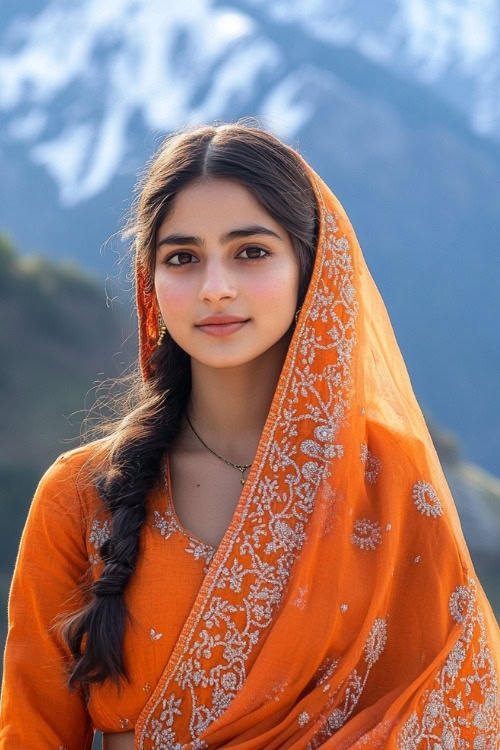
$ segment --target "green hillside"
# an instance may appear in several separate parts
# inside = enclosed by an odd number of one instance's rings
[[[0,506],[3,512],[0,532],[0,640],[3,632],[6,594],[22,528],[33,493],[40,476],[58,454],[78,444],[84,408],[93,405],[93,383],[106,377],[116,377],[123,371],[126,354],[120,354],[130,315],[125,305],[107,306],[104,284],[73,265],[53,263],[42,257],[22,257],[8,238],[0,234],[0,394],[2,406],[0,413]],[[128,358],[135,348],[132,341],[128,346]]]

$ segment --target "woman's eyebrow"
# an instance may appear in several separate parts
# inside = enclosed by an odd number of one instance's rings
[[[255,224],[244,227],[235,229],[223,234],[219,238],[219,243],[222,245],[232,240],[255,235],[265,235],[274,237],[282,240],[281,236],[272,230],[261,225]],[[201,246],[203,242],[202,238],[177,233],[173,233],[166,236],[157,243],[157,249],[164,245],[190,245]]]

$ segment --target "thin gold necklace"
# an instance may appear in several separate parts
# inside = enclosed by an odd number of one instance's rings
[[[238,469],[241,473],[241,484],[244,485],[245,479],[243,475],[245,470],[249,468],[252,464],[252,463],[245,465],[237,465],[229,461],[218,454],[209,447],[202,439],[198,434],[193,426],[186,412],[186,418],[190,426],[194,433],[203,445],[212,453],[221,460],[234,468]]]

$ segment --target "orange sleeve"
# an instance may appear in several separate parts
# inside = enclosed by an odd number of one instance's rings
[[[55,618],[63,612],[74,612],[82,603],[81,594],[74,591],[89,567],[86,549],[81,503],[68,459],[63,453],[45,473],[36,490],[21,539],[9,596],[8,611],[8,632],[5,650],[0,717],[0,750],[91,750],[94,731],[84,700],[79,692],[71,692],[65,685],[64,667],[70,651],[51,626]]]

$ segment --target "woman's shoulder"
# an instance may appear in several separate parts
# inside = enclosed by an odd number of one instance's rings
[[[37,490],[37,495],[50,496],[51,502],[61,504],[68,511],[72,508],[83,505],[87,511],[92,509],[97,510],[102,506],[95,482],[96,477],[103,459],[105,447],[105,439],[93,441],[61,453],[46,470],[40,479]],[[70,502],[71,497],[76,501],[74,503]]]

